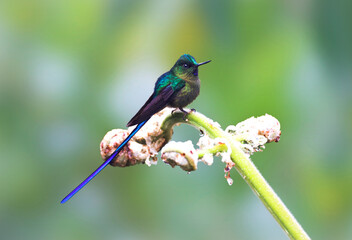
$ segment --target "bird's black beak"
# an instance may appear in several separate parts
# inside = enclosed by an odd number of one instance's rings
[[[208,63],[212,61],[210,59],[209,61],[201,62],[203,63],[198,63],[197,66],[198,68],[200,66]]]

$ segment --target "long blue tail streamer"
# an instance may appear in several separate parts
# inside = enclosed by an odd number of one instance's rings
[[[146,120],[138,124],[134,129],[129,135],[119,146],[104,163],[100,166],[90,175],[80,184],[64,198],[61,202],[61,204],[65,203],[66,202],[72,197],[80,190],[89,182],[100,172],[113,160],[122,149],[129,141],[142,127],[149,119]]]

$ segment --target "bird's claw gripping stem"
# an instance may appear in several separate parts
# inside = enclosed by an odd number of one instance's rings
[[[192,112],[196,112],[197,111],[193,108],[188,112],[182,108],[179,108],[181,112],[182,111],[184,113],[183,118],[184,121],[188,121],[186,119],[186,116]],[[176,109],[171,112],[173,113]]]

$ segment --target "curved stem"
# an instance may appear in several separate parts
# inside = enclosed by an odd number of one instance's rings
[[[213,155],[220,152],[226,152],[228,149],[225,143],[221,144],[220,144],[213,146],[215,147],[207,148],[209,149],[199,150],[197,151],[198,155],[198,158],[202,158],[205,154],[211,154]]]
[[[267,182],[253,163],[245,153],[240,149],[239,145],[240,143],[223,131],[218,124],[199,113],[192,112],[187,115],[187,121],[183,120],[183,113],[176,112],[165,119],[161,128],[171,135],[173,126],[178,123],[186,123],[196,127],[206,132],[211,138],[217,138],[217,137],[226,139],[232,151],[231,158],[234,163],[236,169],[258,197],[264,204],[269,211],[291,239],[310,239],[307,234],[288,209]]]

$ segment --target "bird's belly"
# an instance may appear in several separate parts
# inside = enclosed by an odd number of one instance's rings
[[[199,94],[199,87],[187,86],[186,84],[186,86],[173,96],[169,104],[169,106],[177,108],[182,108],[186,106],[192,102]]]

